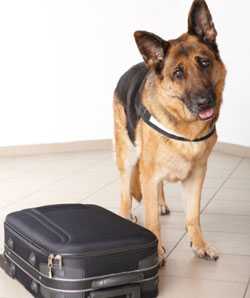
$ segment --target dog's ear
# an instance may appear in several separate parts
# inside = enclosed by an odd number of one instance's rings
[[[146,64],[149,68],[153,69],[157,72],[155,73],[160,73],[163,67],[164,63],[164,59],[166,55],[169,46],[168,42],[164,40],[158,36],[152,33],[144,31],[136,31],[134,34],[135,39],[140,52],[141,53]]]
[[[205,0],[194,0],[189,14],[188,23],[188,33],[198,36],[202,41],[207,42],[211,44],[215,44],[216,40],[217,32],[214,25],[211,14]]]

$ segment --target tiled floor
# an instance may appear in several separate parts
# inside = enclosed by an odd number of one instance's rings
[[[180,185],[166,185],[165,188],[172,214],[161,219],[163,239],[168,250],[168,258],[166,267],[160,272],[160,298],[250,298],[250,261],[250,160],[217,153],[213,153],[211,157],[203,194],[202,209],[202,225],[206,238],[220,250],[221,256],[217,262],[208,262],[194,257],[185,234],[183,204],[179,191]],[[108,152],[97,151],[93,152],[59,154],[17,158],[0,158],[0,244],[3,248],[3,222],[6,214],[12,211],[33,206],[48,204],[72,202],[93,203],[98,204],[117,212],[119,204],[119,191],[118,174],[114,165],[112,154]],[[0,270],[0,298],[27,298],[31,297],[16,281],[12,280]],[[139,222],[142,223],[142,206],[136,205],[135,210],[139,218]]]

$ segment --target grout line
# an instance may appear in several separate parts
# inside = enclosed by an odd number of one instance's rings
[[[180,243],[184,238],[186,236],[187,232],[184,232],[182,235],[170,251],[167,253],[166,258],[168,258],[173,252]]]
[[[242,217],[249,218],[250,216],[250,215],[246,214],[245,214],[238,213],[240,214],[231,213],[233,214],[229,213],[214,212],[211,212],[207,213],[203,213],[203,215],[218,215],[223,216],[238,217]],[[185,215],[185,211],[177,210],[175,210],[171,209],[171,213],[177,215],[183,215],[181,216]],[[230,200],[233,202],[236,202],[234,201]],[[226,202],[228,201],[223,201]],[[242,202],[244,202],[243,200]]]
[[[39,193],[48,188],[59,183],[78,173],[83,170],[80,167],[79,169],[73,170],[66,174],[60,177],[49,183],[38,187],[38,188],[31,192],[25,195],[18,199],[18,202],[25,202],[32,196],[37,193]],[[15,201],[2,205],[1,208],[6,208],[10,206],[14,206],[16,203],[16,201]],[[106,186],[109,183],[113,183],[119,177],[115,177],[117,178],[113,179],[102,186]],[[99,166],[99,161],[93,163],[92,168],[97,168],[98,164]],[[99,190],[102,188],[98,189]]]
[[[231,257],[242,257],[250,259],[250,253],[249,255],[245,254],[240,254],[226,253],[220,252],[220,256],[219,259],[224,256]],[[182,249],[180,250],[179,250],[178,254],[183,255],[185,255],[187,250],[189,249]],[[249,285],[250,287],[250,284]]]
[[[212,196],[210,200],[208,200],[208,201],[204,206],[201,211],[201,214],[203,214],[203,213],[210,204],[214,199],[216,196],[224,186],[228,180],[232,177],[233,173],[237,170],[241,163],[243,162],[244,158],[242,158],[237,164],[234,168],[225,179],[220,186],[215,192]]]
[[[209,281],[221,283],[234,284],[238,284],[242,285],[246,283],[243,281],[226,280],[220,279],[215,279],[207,277],[199,277],[198,280],[201,281]],[[170,274],[163,274],[164,277],[168,277],[184,279],[193,280],[193,277],[191,276],[180,275]],[[244,296],[243,298],[245,298]]]
[[[243,298],[246,298],[247,292],[248,294],[248,289],[250,289],[250,277],[247,283],[246,288],[244,293]]]
[[[243,257],[250,258],[250,253],[249,255],[245,254],[240,254],[226,253],[222,253],[219,255],[224,256],[228,256],[239,257]]]
[[[35,164],[31,167],[24,170],[23,169],[23,173],[28,174],[32,173],[36,168],[38,170],[43,166],[44,162],[52,161],[45,158],[38,161],[35,161]],[[2,182],[13,180],[18,180],[18,177],[7,176],[5,177],[0,178],[0,181],[4,181]],[[74,161],[74,157],[73,154],[70,153],[71,156],[65,157],[59,160],[62,161]],[[11,161],[7,169],[9,172],[9,170],[13,170],[13,164]],[[16,159],[19,160],[24,158],[20,157],[15,158],[9,157],[10,160]],[[105,158],[110,155],[105,151],[105,154],[103,154],[104,159]],[[59,154],[65,155],[65,153],[52,153],[53,156],[54,155],[61,155]],[[26,156],[28,160],[29,159],[34,159],[34,156]],[[96,165],[97,161],[93,162],[93,165]],[[45,154],[45,156],[50,155],[52,155],[50,154]],[[89,153],[87,150],[86,153]],[[42,155],[38,155],[36,156],[40,156]],[[53,160],[52,160],[53,162],[55,161]],[[43,153],[42,156],[44,155]],[[1,163],[1,159],[0,161]],[[64,177],[63,175],[62,177]]]
[[[21,198],[17,198],[17,200],[13,200],[12,202],[7,203],[0,207],[3,208],[7,208],[16,204],[18,199],[18,203],[20,202],[24,202],[36,193],[39,193],[45,189],[43,188],[46,188],[58,183],[59,182],[65,178],[65,175],[62,179],[62,177],[57,179],[52,182],[49,182],[49,183],[39,187],[33,191],[25,195],[20,197]]]
[[[218,212],[218,213],[213,211],[213,212],[202,213],[204,214],[202,215],[218,215],[223,216],[238,217],[248,217],[249,219],[250,215],[244,214],[238,214],[232,213],[234,214],[230,213],[222,213]]]
[[[116,180],[117,182],[118,178],[113,179],[115,180],[110,181],[103,185],[99,188],[92,192],[88,194],[84,197],[79,200],[78,202],[82,202],[87,199],[91,197],[105,188],[115,183]]]

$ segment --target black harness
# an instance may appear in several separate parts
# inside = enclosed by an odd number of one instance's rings
[[[146,108],[145,106],[140,103],[138,110],[138,113],[145,123],[158,132],[167,137],[178,141],[187,142],[200,142],[205,140],[212,136],[216,131],[216,127],[214,125],[211,129],[208,134],[199,138],[192,140],[185,138],[181,136],[176,135],[171,133],[164,128],[160,124],[150,113]]]

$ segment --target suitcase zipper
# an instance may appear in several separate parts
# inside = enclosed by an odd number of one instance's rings
[[[54,254],[50,254],[48,257],[48,272],[49,278],[53,278],[53,270],[55,266],[58,266],[60,271],[62,268],[62,257],[61,255],[57,255],[55,256]]]
[[[95,281],[100,281],[100,279],[112,278],[129,274],[141,273],[145,270],[138,270],[126,272],[122,272],[118,275],[116,274],[112,274],[101,276],[79,279],[68,279],[54,278],[53,280],[58,283],[52,284],[49,280],[48,276],[40,272],[19,256],[12,252],[7,250],[7,254],[5,256],[7,260],[14,264],[23,272],[40,285],[45,288],[56,292],[65,293],[76,293],[89,292],[93,291],[98,290],[95,286]],[[159,276],[157,272],[148,278],[143,277],[143,279],[139,280],[135,279],[132,283],[134,284],[138,283],[142,283],[155,280],[157,281]],[[153,269],[153,267],[149,268],[147,270]],[[93,282],[94,288],[92,285]]]
[[[54,258],[54,254],[50,254],[48,257],[48,272],[49,278],[52,278],[53,276],[53,266]]]
[[[147,248],[152,247],[156,244],[154,242],[147,245],[139,245],[131,247],[126,249],[122,248],[116,249],[110,249],[103,251],[86,252],[81,254],[62,254],[58,255],[50,254],[48,257],[48,263],[49,277],[53,279],[53,269],[56,267],[60,269],[61,271],[63,264],[63,258],[66,257],[71,258],[69,257],[76,258],[80,258],[88,256],[102,256],[110,254],[114,254],[122,252],[127,252],[127,251],[143,249]]]

